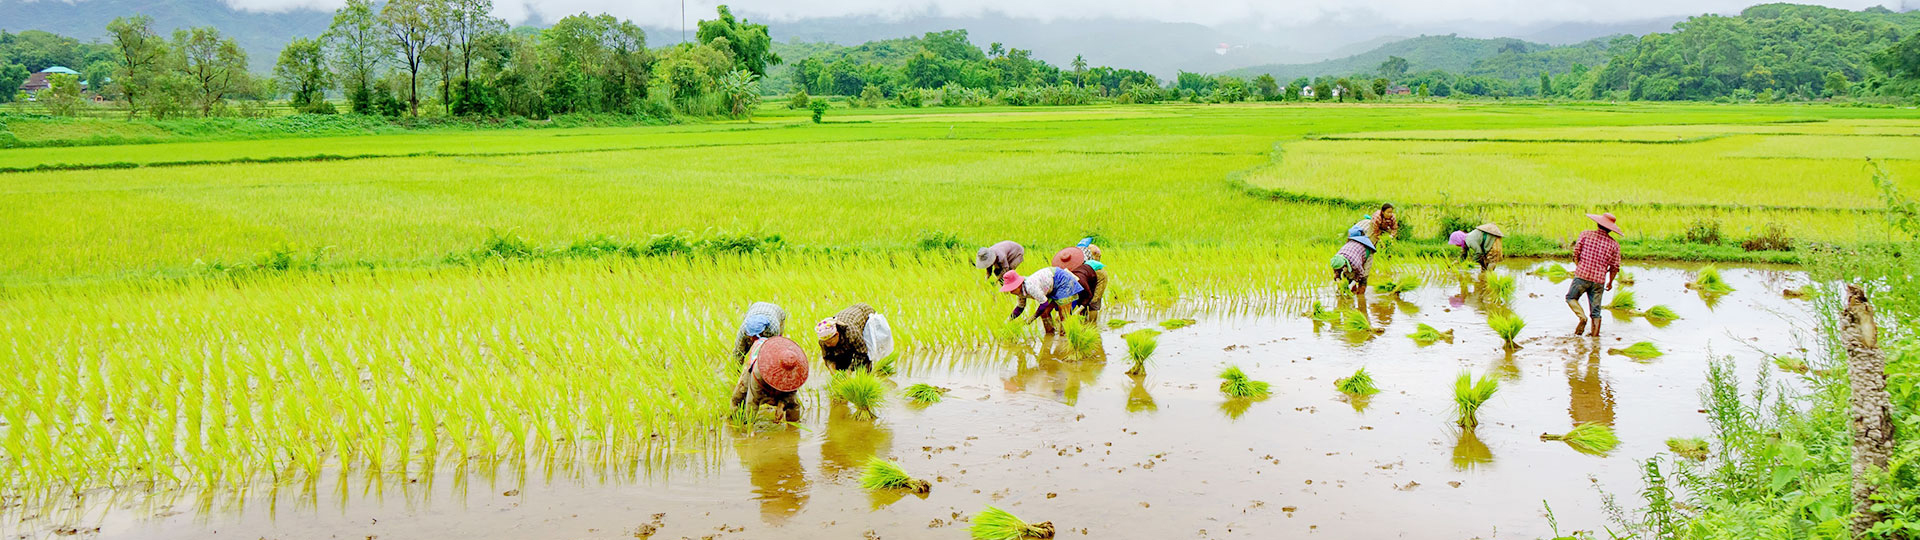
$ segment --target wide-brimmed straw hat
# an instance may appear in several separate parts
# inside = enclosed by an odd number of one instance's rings
[[[1499,238],[1504,238],[1504,232],[1494,223],[1489,223],[1476,227],[1475,229]]]
[[[1371,252],[1377,252],[1377,249],[1372,240],[1363,235],[1356,237],[1350,237],[1349,240],[1354,242],[1358,242],[1367,248]]]
[[[1086,253],[1078,247],[1071,247],[1062,250],[1053,257],[1053,265],[1061,268],[1071,270],[1085,263]]]
[[[1002,283],[1001,292],[1006,293],[1011,293],[1018,289],[1023,285],[1025,278],[1019,274],[1014,270],[1008,270],[1002,276]]]
[[[809,375],[809,364],[804,352],[798,344],[784,336],[766,339],[761,343],[753,362],[753,368],[758,374],[760,380],[775,389],[784,392],[792,392],[804,385]]]
[[[1602,227],[1615,233],[1623,233],[1623,231],[1617,224],[1615,216],[1610,213],[1604,213],[1602,214],[1586,214],[1586,216],[1594,221]]]

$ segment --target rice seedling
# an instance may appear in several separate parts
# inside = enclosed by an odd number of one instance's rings
[[[1110,319],[1105,323],[1109,329],[1118,329],[1133,323],[1135,321],[1116,319]]]
[[[1707,294],[1724,294],[1736,291],[1733,287],[1725,281],[1715,266],[1710,265],[1701,268],[1696,272],[1694,280],[1688,283],[1685,287]]]
[[[938,403],[949,390],[945,388],[937,387],[923,383],[916,383],[904,389],[901,393],[915,403],[924,404]]]
[[[1326,309],[1324,305],[1321,301],[1315,300],[1311,305],[1309,309],[1304,315],[1309,318],[1317,322],[1337,322],[1341,317],[1340,313],[1336,311]]]
[[[1366,334],[1383,333],[1385,328],[1375,328],[1367,314],[1356,309],[1344,309],[1340,311],[1341,317],[1338,327],[1342,330],[1354,334]]]
[[[1637,277],[1631,272],[1621,272],[1616,278],[1617,282],[1624,285],[1635,285]]]
[[[932,484],[925,480],[916,479],[909,475],[899,463],[887,460],[876,455],[869,458],[864,467],[860,480],[862,487],[867,490],[903,490],[915,493],[929,493]]]
[[[1172,319],[1164,321],[1159,325],[1168,330],[1175,330],[1193,325],[1197,323],[1197,320],[1193,319]]]
[[[1335,386],[1340,392],[1352,396],[1366,396],[1380,392],[1372,378],[1364,367],[1359,369],[1352,375],[1335,381]]]
[[[1497,392],[1499,385],[1498,380],[1490,374],[1483,375],[1476,380],[1470,372],[1463,371],[1457,377],[1453,392],[1457,422],[1462,427],[1472,428],[1479,424],[1476,412]]]
[[[1422,345],[1431,344],[1441,340],[1452,341],[1454,336],[1454,330],[1450,329],[1443,332],[1425,323],[1420,323],[1417,327],[1417,331],[1407,336]]]
[[[1696,437],[1684,438],[1676,437],[1667,439],[1666,444],[1669,450],[1680,456],[1698,461],[1706,459],[1710,451],[1708,442],[1704,439]]]
[[[833,398],[847,403],[853,407],[853,416],[858,419],[877,419],[875,408],[885,400],[886,388],[883,382],[872,373],[855,370],[851,373],[839,376],[830,384],[830,393]]]
[[[1516,349],[1520,347],[1515,340],[1527,324],[1518,314],[1503,314],[1495,313],[1488,316],[1488,325],[1504,340],[1504,346],[1509,349]]]
[[[874,374],[883,377],[890,377],[897,374],[897,363],[898,352],[895,352],[883,358],[879,361],[872,364],[872,370]]]
[[[1609,452],[1618,445],[1619,441],[1612,429],[1602,423],[1580,423],[1565,434],[1540,434],[1540,439],[1544,441],[1563,441],[1575,449],[1584,453],[1603,454]]]
[[[1270,392],[1270,386],[1268,382],[1252,380],[1237,366],[1229,366],[1218,375],[1221,380],[1220,391],[1231,398],[1259,398],[1268,396]]]
[[[1146,374],[1145,366],[1157,349],[1157,337],[1159,333],[1150,329],[1144,329],[1124,335],[1128,350],[1128,357],[1132,364],[1126,375],[1137,376]]]
[[[1623,289],[1614,293],[1613,297],[1606,307],[1609,309],[1625,311],[1634,311],[1638,306],[1633,290]]]
[[[1625,348],[1614,348],[1607,351],[1610,354],[1625,356],[1639,360],[1644,360],[1658,357],[1664,354],[1655,344],[1645,341],[1641,341],[1633,344]]]
[[[984,510],[971,518],[970,534],[974,540],[1012,540],[1051,539],[1055,534],[1055,529],[1051,522],[1044,522],[1037,524],[1029,524],[1008,512],[992,506],[987,506]]]
[[[1020,320],[1009,320],[997,324],[991,327],[991,332],[995,339],[1003,343],[1018,343],[1030,340],[1034,336],[1033,325]]]
[[[1071,348],[1078,354],[1084,356],[1090,356],[1102,352],[1100,330],[1088,324],[1078,316],[1067,318],[1061,326],[1061,330]]]
[[[1490,273],[1486,275],[1480,291],[1484,299],[1495,302],[1502,303],[1510,301],[1517,290],[1516,280],[1511,276],[1498,273]]]
[[[1420,287],[1423,283],[1421,279],[1415,275],[1406,275],[1396,280],[1380,283],[1375,286],[1375,291],[1390,294],[1398,294],[1411,291]]]
[[[1665,305],[1656,305],[1642,313],[1643,317],[1665,321],[1676,320],[1680,318],[1671,308]]]
[[[1545,278],[1555,282],[1560,282],[1572,276],[1571,272],[1561,265],[1556,263],[1550,263],[1530,271],[1529,274]]]

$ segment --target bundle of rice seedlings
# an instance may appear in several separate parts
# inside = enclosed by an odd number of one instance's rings
[[[1773,363],[1780,369],[1787,371],[1798,373],[1808,373],[1809,367],[1803,359],[1795,357],[1779,356],[1774,356],[1772,359]]]
[[[1671,308],[1665,305],[1656,305],[1643,312],[1642,316],[1651,319],[1656,319],[1664,321],[1676,320],[1680,318]]]
[[[1424,323],[1419,323],[1416,332],[1408,335],[1410,338],[1423,345],[1432,343],[1441,340],[1451,341],[1454,336],[1454,330],[1448,330],[1444,332],[1439,331],[1433,327]]]
[[[1418,276],[1410,275],[1406,275],[1397,280],[1378,284],[1375,287],[1376,291],[1383,293],[1393,294],[1397,294],[1414,290],[1422,285],[1422,281]]]
[[[1157,340],[1158,332],[1148,329],[1130,333],[1123,336],[1127,344],[1129,358],[1133,365],[1126,373],[1131,376],[1144,375],[1146,363],[1155,352],[1157,348]]]
[[[1498,389],[1498,380],[1491,374],[1484,374],[1476,380],[1469,372],[1463,371],[1458,375],[1454,389],[1454,398],[1457,416],[1457,423],[1461,426],[1470,428],[1478,425],[1477,411]]]
[[[1724,280],[1714,266],[1710,265],[1702,268],[1697,272],[1694,281],[1687,284],[1687,288],[1711,294],[1723,294],[1733,292],[1734,288]]]
[[[1050,539],[1054,537],[1055,531],[1050,521],[1037,524],[1028,524],[1010,513],[992,506],[987,506],[983,511],[972,517],[970,533],[974,540],[1005,540]]]
[[[1350,333],[1383,333],[1385,328],[1375,328],[1366,314],[1356,309],[1342,309],[1340,315],[1339,328]]]
[[[1563,441],[1575,449],[1586,453],[1603,454],[1610,451],[1618,445],[1619,441],[1617,437],[1611,429],[1603,424],[1597,423],[1583,423],[1576,426],[1567,433],[1558,435],[1552,434],[1540,434],[1540,439],[1544,441],[1551,441],[1556,440]]]
[[[1642,341],[1633,344],[1626,348],[1622,349],[1617,348],[1608,350],[1608,354],[1614,354],[1642,360],[1658,357],[1664,354],[1652,342]]]
[[[1482,291],[1484,297],[1501,302],[1511,300],[1517,289],[1517,284],[1513,277],[1497,273],[1491,273],[1486,276]]]
[[[871,369],[874,374],[884,377],[889,377],[897,374],[897,369],[896,360],[899,353],[895,352],[874,363]]]
[[[1336,380],[1335,385],[1340,392],[1353,396],[1362,396],[1371,395],[1379,392],[1372,377],[1363,367],[1359,369],[1351,376]]]
[[[1338,312],[1326,309],[1322,302],[1318,301],[1314,301],[1311,306],[1309,311],[1304,314],[1315,321],[1324,322],[1337,322],[1341,316]]]
[[[1669,450],[1680,456],[1696,460],[1705,460],[1709,453],[1708,442],[1701,438],[1681,438],[1677,437],[1668,439],[1666,443]]]
[[[1534,270],[1530,274],[1543,277],[1555,281],[1561,281],[1571,276],[1571,272],[1559,264],[1555,263],[1550,264]]]
[[[1607,308],[1617,310],[1631,311],[1637,309],[1637,303],[1634,292],[1626,289],[1622,289],[1614,294],[1612,299],[1606,306]]]
[[[1627,285],[1632,285],[1636,283],[1636,279],[1633,273],[1629,272],[1621,272],[1616,278],[1616,282]]]
[[[898,463],[883,459],[878,456],[871,456],[867,462],[860,479],[862,487],[868,490],[896,489],[910,491],[916,493],[928,493],[931,487],[930,482],[912,478]]]
[[[1007,343],[1015,343],[1025,341],[1032,338],[1032,325],[1019,319],[1006,321],[992,328],[992,333],[997,340]]]
[[[924,383],[917,383],[904,389],[901,393],[914,402],[925,404],[938,403],[949,389],[932,386]]]
[[[1111,319],[1106,322],[1107,327],[1111,329],[1118,329],[1133,323],[1134,321],[1115,319]]]
[[[1099,330],[1087,324],[1078,317],[1067,317],[1061,326],[1063,334],[1074,351],[1081,354],[1089,354],[1098,352],[1101,347]]]
[[[1222,371],[1219,376],[1223,381],[1220,386],[1221,391],[1227,396],[1235,398],[1255,398],[1264,397],[1270,394],[1270,386],[1268,382],[1251,380],[1238,366],[1229,366]]]
[[[854,417],[858,419],[873,419],[877,417],[874,408],[884,401],[886,392],[885,384],[875,375],[869,372],[855,371],[849,374],[839,377],[831,383],[829,391],[832,398],[852,405]]]
[[[1512,349],[1519,348],[1515,340],[1526,325],[1525,321],[1517,314],[1505,315],[1496,313],[1489,316],[1488,321],[1489,326],[1503,339],[1506,348]]]
[[[1190,326],[1198,322],[1194,319],[1170,319],[1159,324],[1161,326],[1169,330],[1174,330]]]

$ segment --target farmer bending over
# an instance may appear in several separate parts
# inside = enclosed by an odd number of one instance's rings
[[[1600,336],[1602,300],[1603,292],[1612,290],[1614,281],[1621,269],[1620,246],[1612,236],[1621,232],[1612,213],[1599,214],[1585,214],[1597,224],[1596,229],[1583,232],[1577,237],[1571,248],[1575,262],[1574,278],[1566,296],[1567,304],[1580,320],[1576,330],[1576,335],[1586,332],[1590,322],[1591,326],[1590,336]],[[1578,302],[1583,294],[1591,307],[1584,312]]]
[[[1099,246],[1091,243],[1092,238],[1082,240],[1082,248],[1087,254],[1085,266],[1092,270],[1092,277],[1082,282],[1092,282],[1088,292],[1082,294],[1082,311],[1089,322],[1097,322],[1099,313],[1103,307],[1105,294],[1109,281],[1109,275],[1105,270],[1105,264],[1100,260],[1102,252]]]
[[[824,361],[830,368],[841,371],[869,367],[872,360],[869,356],[869,345],[864,332],[870,319],[876,312],[872,307],[863,303],[857,303],[816,324],[816,331]]]
[[[982,248],[977,252],[974,264],[978,268],[985,270],[989,280],[998,279],[1004,272],[1017,269],[1024,260],[1024,247],[1017,243],[1012,241],[1002,241],[991,246]]]
[[[1394,206],[1390,203],[1385,203],[1375,212],[1367,215],[1353,225],[1348,232],[1348,237],[1364,236],[1376,246],[1383,235],[1391,237],[1398,233],[1400,225],[1397,219]]]
[[[1086,290],[1074,273],[1056,266],[1048,266],[1023,279],[1016,271],[1009,271],[1003,274],[1001,292],[1015,295],[1019,301],[1008,320],[1017,320],[1025,310],[1030,299],[1039,304],[1033,312],[1033,317],[1042,321],[1047,335],[1057,333],[1056,323],[1063,321],[1066,314],[1072,310],[1073,302]]]
[[[1330,262],[1335,280],[1346,283],[1353,294],[1364,296],[1368,280],[1371,258],[1375,250],[1375,245],[1366,235],[1350,237],[1346,243],[1333,257]]]
[[[753,344],[762,339],[775,337],[784,334],[784,325],[787,319],[787,313],[777,305],[765,302],[756,302],[749,306],[737,336],[734,357],[736,361],[744,360]]]
[[[1456,231],[1450,234],[1449,244],[1462,248],[1458,261],[1475,260],[1483,272],[1504,257],[1502,242],[1504,235],[1496,223],[1488,223],[1479,226],[1470,231]]]
[[[800,418],[800,404],[796,392],[807,380],[809,367],[804,352],[797,343],[782,335],[755,342],[750,354],[750,358],[732,394],[731,403],[734,408],[749,406],[757,414],[760,407],[769,405],[784,422],[797,422]]]

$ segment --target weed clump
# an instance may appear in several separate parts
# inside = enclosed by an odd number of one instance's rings
[[[1618,445],[1619,441],[1617,437],[1611,429],[1603,424],[1595,423],[1583,423],[1576,426],[1567,433],[1558,435],[1552,434],[1540,434],[1540,439],[1544,441],[1563,441],[1575,449],[1584,453],[1601,454],[1609,452]]]
[[[1794,242],[1793,238],[1787,234],[1779,224],[1768,224],[1765,231],[1742,242],[1741,246],[1743,250],[1750,252],[1759,251],[1792,251]]]
[[[1233,398],[1258,398],[1268,396],[1270,392],[1270,386],[1268,382],[1251,380],[1238,366],[1229,366],[1222,371],[1219,376],[1222,380],[1220,390],[1226,395]]]
[[[1430,344],[1442,340],[1452,341],[1455,332],[1451,329],[1444,332],[1439,331],[1430,325],[1424,323],[1420,323],[1417,328],[1417,332],[1407,335],[1411,338],[1422,345]]]
[[[1497,379],[1490,373],[1475,379],[1470,372],[1463,371],[1458,375],[1454,388],[1454,400],[1456,407],[1457,422],[1460,426],[1470,428],[1478,426],[1477,410],[1497,392],[1499,384]]]
[[[1605,307],[1615,310],[1630,311],[1637,309],[1637,300],[1633,291],[1624,289],[1614,294],[1613,298]]]
[[[1664,355],[1663,351],[1659,350],[1652,342],[1642,341],[1633,344],[1623,349],[1617,348],[1608,350],[1608,354],[1614,354],[1642,360],[1658,357]]]
[[[1714,266],[1707,266],[1702,268],[1697,272],[1694,280],[1686,285],[1687,288],[1710,294],[1722,294],[1729,293],[1735,290],[1730,284],[1726,283],[1720,274]]]
[[[1525,321],[1517,314],[1506,315],[1498,314],[1491,314],[1488,319],[1489,326],[1503,339],[1505,348],[1516,349],[1520,347],[1515,340],[1526,325]]]
[[[917,383],[906,388],[902,391],[903,395],[916,403],[927,404],[939,402],[948,389],[933,386],[923,383]]]
[[[1050,539],[1054,537],[1055,529],[1051,522],[1044,522],[1037,524],[1029,524],[1008,512],[989,505],[981,512],[973,517],[970,532],[973,540],[1005,540]]]
[[[890,461],[874,455],[867,462],[861,477],[861,486],[868,490],[894,489],[905,490],[917,493],[928,493],[931,487],[930,482],[913,478],[896,462]]]
[[[1359,369],[1352,375],[1335,381],[1335,386],[1341,392],[1353,396],[1362,396],[1371,395],[1379,392],[1374,380],[1364,368]]]
[[[1666,441],[1668,449],[1678,455],[1692,460],[1705,460],[1709,453],[1709,446],[1707,441],[1699,437],[1685,438],[1674,437]]]
[[[1175,330],[1189,326],[1197,323],[1195,319],[1170,319],[1159,324],[1168,330]]]
[[[1132,367],[1125,373],[1131,376],[1145,375],[1145,366],[1147,362],[1157,349],[1157,337],[1160,333],[1150,329],[1146,329],[1127,334],[1123,336],[1127,344],[1129,359],[1132,363]]]
[[[885,400],[886,389],[883,382],[874,374],[857,370],[851,373],[839,376],[831,383],[830,393],[833,398],[847,403],[853,407],[853,414],[856,419],[873,419],[877,417],[874,408]]]

